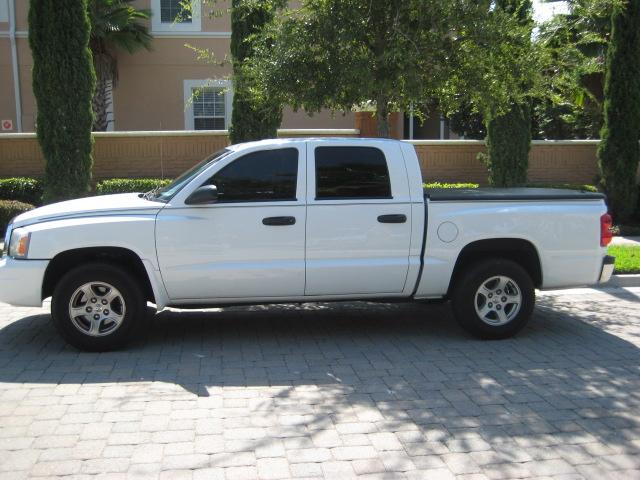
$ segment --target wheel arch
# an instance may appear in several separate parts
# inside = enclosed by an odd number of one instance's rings
[[[460,251],[455,263],[449,286],[448,293],[450,293],[459,275],[471,264],[479,260],[487,258],[501,258],[513,261],[525,269],[532,279],[534,286],[538,288],[542,285],[543,279],[543,273],[541,261],[538,251],[532,242],[527,240],[518,238],[496,238],[475,241],[468,244]]]
[[[120,267],[135,277],[138,281],[146,300],[155,303],[155,294],[146,268],[141,258],[134,251],[121,247],[87,247],[67,250],[59,253],[50,260],[44,275],[41,296],[43,300],[51,296],[60,278],[68,272],[82,264],[94,261],[102,262]]]

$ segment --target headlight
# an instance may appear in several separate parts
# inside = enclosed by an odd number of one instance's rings
[[[19,228],[11,232],[11,238],[9,244],[9,248],[8,252],[9,256],[15,258],[19,259],[23,259],[27,257],[29,247],[30,237],[30,233],[22,229]]]

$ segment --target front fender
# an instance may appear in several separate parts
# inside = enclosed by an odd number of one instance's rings
[[[74,249],[97,247],[116,247],[128,249],[135,253],[144,262],[149,262],[154,269],[158,269],[157,259],[155,247],[155,215],[118,215],[50,221],[21,227],[31,233],[28,259],[51,259],[62,252]]]

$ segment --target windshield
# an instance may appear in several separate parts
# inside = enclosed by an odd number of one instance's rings
[[[185,172],[168,185],[153,193],[153,199],[165,202],[170,200],[186,185],[194,178],[214,163],[231,153],[231,150],[227,149],[223,149],[208,157]]]

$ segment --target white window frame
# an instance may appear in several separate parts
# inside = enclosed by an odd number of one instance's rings
[[[9,0],[0,0],[0,22],[8,22],[9,20]]]
[[[188,23],[170,22],[161,22],[161,0],[151,0],[152,17],[151,18],[152,32],[197,32],[201,31],[201,21],[202,13],[201,0],[191,0],[192,22]]]
[[[184,80],[184,97],[185,115],[184,119],[185,123],[185,130],[194,130],[194,113],[192,97],[192,89],[196,88],[211,87],[224,89],[225,101],[225,109],[224,124],[225,130],[228,130],[231,118],[233,95],[232,82],[229,80],[210,80]]]

